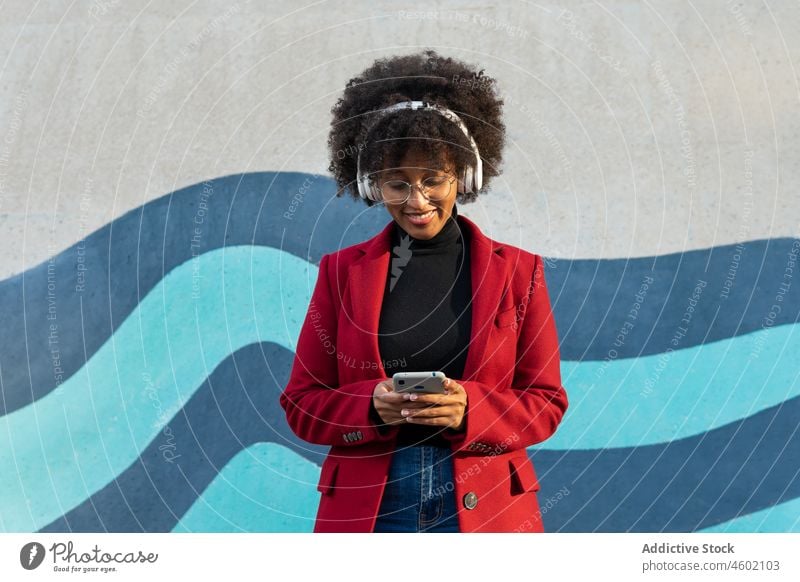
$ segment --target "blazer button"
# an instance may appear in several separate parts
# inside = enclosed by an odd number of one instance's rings
[[[478,500],[477,495],[473,492],[469,492],[463,496],[463,501],[464,507],[469,510],[474,509],[477,504]]]

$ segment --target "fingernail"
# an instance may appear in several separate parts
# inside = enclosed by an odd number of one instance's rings
[[[403,416],[407,416],[409,414],[409,410],[407,409],[403,409],[402,408],[401,413]]]
[[[417,400],[418,395],[416,394],[410,394],[409,397],[410,400]]]

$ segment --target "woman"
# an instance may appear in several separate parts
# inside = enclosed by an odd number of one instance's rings
[[[569,403],[561,381],[558,342],[540,256],[486,237],[474,222],[459,214],[455,202],[472,203],[498,171],[505,139],[495,81],[462,62],[427,52],[377,61],[360,76],[352,79],[335,107],[329,145],[333,173],[341,189],[370,205],[383,203],[393,220],[374,238],[323,256],[317,281],[300,335],[290,378],[280,400],[292,431],[307,442],[332,446],[322,466],[318,489],[321,495],[314,532],[374,532],[395,531],[476,532],[543,531],[537,498],[539,483],[525,448],[553,435]],[[391,377],[396,371],[444,371],[446,394],[408,394],[395,391]]]

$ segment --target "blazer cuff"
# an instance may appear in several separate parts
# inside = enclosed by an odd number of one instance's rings
[[[369,415],[376,429],[381,435],[385,435],[389,434],[392,425],[387,425],[380,416],[374,405],[374,401],[370,398],[370,406]]]

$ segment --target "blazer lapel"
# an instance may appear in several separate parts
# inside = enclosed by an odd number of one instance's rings
[[[470,261],[472,292],[472,311],[471,336],[462,380],[471,380],[479,373],[499,304],[507,285],[507,276],[504,257],[497,252],[504,246],[485,236],[474,222],[460,214],[456,217],[461,227],[470,231]],[[377,362],[381,378],[386,376],[379,351],[378,336],[379,320],[391,255],[391,233],[394,226],[393,220],[379,233],[360,248],[364,254],[352,264],[348,271],[347,293],[344,307],[355,329],[369,337],[361,344],[364,350],[363,358],[370,362]]]
[[[470,234],[470,260],[472,291],[472,322],[470,343],[463,373],[463,380],[474,380],[478,378],[485,355],[489,338],[494,326],[496,314],[507,285],[508,275],[506,271],[505,258],[498,252],[503,246],[484,235],[475,223],[460,214],[458,218]]]

